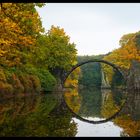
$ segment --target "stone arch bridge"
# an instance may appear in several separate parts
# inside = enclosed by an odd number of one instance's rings
[[[88,60],[77,64],[74,66],[73,66],[71,70],[67,72],[64,72],[62,75],[62,84],[64,87],[64,84],[69,75],[77,68],[83,65],[88,63],[92,63],[97,62],[106,64],[113,67],[114,70],[121,74],[121,75],[126,81],[125,76],[122,70],[114,64],[105,60],[93,59],[92,60]]]

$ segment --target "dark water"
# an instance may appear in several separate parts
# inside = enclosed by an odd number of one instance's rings
[[[68,106],[71,110],[73,112],[79,116],[87,120],[95,121],[96,122],[99,120],[105,120],[110,118],[120,111],[121,108],[123,107],[126,100],[127,95],[125,91],[120,89],[102,89],[90,87],[91,88],[84,87],[86,88],[79,89],[75,88],[71,89],[72,88],[67,89],[65,93],[65,99]]]
[[[27,94],[29,95],[20,95],[12,97],[1,97],[0,106],[0,136],[46,136],[76,137],[77,136],[118,136],[116,137],[125,136],[140,136],[140,92],[129,91],[127,100],[125,93],[119,90],[102,90],[91,88],[89,89],[84,89],[76,91],[71,90],[71,91],[65,93],[66,102],[73,111],[80,116],[88,120],[95,121],[104,120],[108,118],[118,111],[122,106],[125,100],[127,101],[118,116],[104,123],[93,124],[79,120],[67,107],[64,102],[62,96],[62,92],[50,93],[43,95]]]

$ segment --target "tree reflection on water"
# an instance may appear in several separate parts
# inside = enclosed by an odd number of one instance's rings
[[[84,88],[86,89],[79,89],[77,92],[77,96],[73,96],[74,95],[70,93],[73,93],[72,90],[69,90],[69,96],[67,91],[65,94],[66,102],[71,110],[78,115],[83,118],[92,121],[98,121],[106,119],[110,117],[117,112],[121,108],[125,101],[126,99],[126,104],[124,105],[122,109],[119,113],[117,117],[111,120],[114,124],[122,128],[123,130],[124,131],[120,132],[120,136],[140,136],[140,92],[136,91],[129,91],[127,95],[127,101],[126,98],[126,92],[119,89],[117,90],[106,89],[102,90],[101,89],[89,88],[90,89]],[[79,102],[75,102],[78,104],[73,104],[74,98],[79,98],[77,97],[78,95],[80,99]],[[78,110],[78,111],[73,110],[74,106],[78,106],[80,107]],[[67,98],[68,96],[72,98],[73,100],[69,100],[69,102],[66,101],[68,101]]]
[[[53,137],[56,136],[65,137],[63,136],[70,137],[75,137],[78,132],[82,131],[79,128],[80,123],[73,118],[73,114],[69,111],[64,102],[62,97],[62,93],[58,93],[40,95],[18,96],[9,98],[1,98],[0,105],[0,136],[49,136]],[[122,104],[124,100],[124,94],[121,94],[119,90],[118,91],[87,89],[83,89],[77,92],[75,88],[74,93],[72,89],[68,92],[64,94],[69,98],[65,100],[69,106],[76,113],[82,117],[88,119],[104,119],[111,116]],[[124,131],[120,131],[120,136],[140,136],[140,92],[131,91],[128,95],[127,102],[118,116],[114,119],[108,122],[113,122],[110,127],[112,128],[116,125]],[[89,124],[90,126],[89,128],[99,128],[99,124]],[[107,131],[107,123],[102,124],[106,128],[102,127],[101,131]],[[84,122],[86,127],[89,123]],[[112,130],[117,131],[116,128]],[[91,135],[94,136],[95,133]]]
[[[63,103],[58,100],[59,98],[53,95],[43,95],[41,96],[33,96],[13,98],[6,101],[0,103],[0,136],[75,136],[77,131],[76,124],[74,121],[70,121],[72,117],[69,111],[64,107]]]

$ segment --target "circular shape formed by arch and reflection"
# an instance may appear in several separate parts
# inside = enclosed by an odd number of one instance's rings
[[[95,124],[104,123],[115,118],[115,117],[119,115],[120,112],[124,106],[126,102],[127,96],[126,97],[125,100],[121,106],[117,111],[118,112],[116,112],[112,115],[110,117],[106,118],[103,120],[93,121],[95,120],[89,120],[82,117],[73,111],[67,103],[65,97],[65,93],[63,93],[63,98],[64,102],[73,115],[77,118],[85,122],[91,123]],[[114,70],[121,75],[124,81],[125,81],[125,79],[122,72],[121,72],[117,66],[109,62],[104,60],[99,60],[95,59],[93,60],[89,60],[78,64],[73,67],[66,75],[63,82],[63,88],[65,92],[65,83],[70,74],[77,68],[85,64],[98,62],[101,63],[106,64],[112,67],[113,69]],[[123,91],[125,92],[125,96],[126,94],[126,92],[124,88]]]

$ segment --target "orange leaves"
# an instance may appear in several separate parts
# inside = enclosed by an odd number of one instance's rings
[[[0,24],[1,30],[0,40],[0,44],[2,44],[8,46],[9,46],[17,44],[23,44],[24,46],[28,46],[29,44],[33,44],[33,43],[35,39],[29,35],[24,34],[22,30],[19,26],[19,25],[10,20],[11,19],[6,18],[4,19],[2,19]]]
[[[133,121],[130,116],[125,115],[121,115],[123,116],[118,117],[114,120],[115,124],[116,124],[123,128],[125,133],[126,133],[130,136],[137,136],[139,133],[140,125],[140,121]]]
[[[19,39],[20,45],[23,45],[27,47],[31,45],[35,45],[34,44],[36,40],[34,39],[30,36],[19,36]]]
[[[65,87],[72,87],[77,88],[78,86],[78,81],[81,71],[81,69],[79,67],[77,68],[70,74],[66,80],[65,85]]]
[[[65,83],[65,86],[68,87],[77,87],[78,85],[78,80],[67,79]]]
[[[7,51],[0,50],[0,57],[3,57],[7,52]]]
[[[42,30],[41,22],[38,14],[34,6],[36,6],[32,3],[27,4],[21,3],[3,3],[1,4],[0,15],[0,51],[1,61],[0,63],[6,64],[8,66],[13,66],[18,65],[23,62],[21,62],[22,54],[25,49],[26,52],[24,53],[30,52],[34,47],[36,42],[36,38],[37,36]]]
[[[108,55],[104,57],[104,60],[110,61],[123,70],[127,71],[130,67],[131,66],[131,62],[132,60],[136,60],[140,62],[140,50],[138,50],[138,47],[137,49],[135,38],[137,33],[133,34],[131,34],[125,35],[121,38],[120,43],[122,46],[119,48],[113,51]],[[109,82],[111,82],[112,76],[113,75],[112,70],[108,67],[110,66],[107,66],[102,68],[104,69],[106,73],[109,78]]]
[[[64,95],[65,97],[65,99],[67,104],[73,112],[78,113],[80,109],[81,103],[81,98],[79,94],[78,93],[77,89],[73,88],[75,89],[72,89],[68,91],[66,91]]]
[[[131,60],[136,60],[140,62],[140,50],[137,49],[135,39],[135,34],[127,34],[129,35],[124,35],[121,39],[120,44],[123,45],[119,48],[115,50],[110,54],[109,55],[104,57],[104,59],[109,61],[117,65],[121,68],[125,69],[129,69],[130,67]]]

